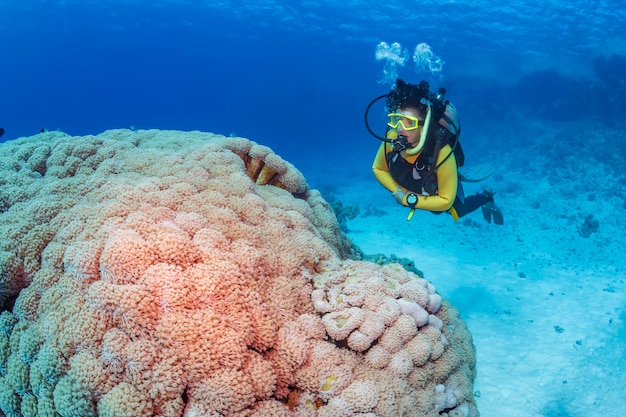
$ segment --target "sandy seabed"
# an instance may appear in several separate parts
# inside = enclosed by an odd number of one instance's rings
[[[359,204],[360,215],[347,222],[348,236],[366,253],[392,254],[411,259],[443,296],[459,309],[473,336],[478,359],[475,392],[480,415],[516,417],[563,416],[589,417],[610,415],[626,407],[626,372],[626,328],[625,324],[626,238],[620,215],[623,199],[611,190],[614,179],[608,167],[587,167],[606,178],[605,188],[597,187],[597,176],[576,176],[559,166],[544,175],[530,174],[535,180],[525,181],[528,169],[516,169],[513,156],[500,159],[498,172],[484,183],[465,184],[466,195],[488,186],[496,190],[496,202],[504,212],[505,226],[485,223],[480,210],[455,223],[450,216],[418,211],[409,223],[406,219],[408,209],[397,205],[390,194],[377,183],[372,175],[335,183],[332,190],[345,206]]]

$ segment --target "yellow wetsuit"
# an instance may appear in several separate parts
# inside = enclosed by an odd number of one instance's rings
[[[398,184],[389,171],[386,157],[386,153],[394,152],[391,144],[383,142],[380,147],[376,155],[372,168],[376,179],[387,189],[393,193],[399,190],[415,193],[419,198],[415,208],[430,211],[437,212],[450,211],[454,218],[457,219],[456,212],[452,206],[457,195],[458,181],[457,165],[455,157],[450,146],[446,145],[441,148],[437,160],[437,165],[447,158],[435,173],[438,185],[438,193],[434,195],[423,196],[421,190],[410,190]],[[418,158],[420,154],[412,155],[402,155],[399,156],[403,158],[412,166]],[[407,206],[406,197],[403,200],[403,205]]]

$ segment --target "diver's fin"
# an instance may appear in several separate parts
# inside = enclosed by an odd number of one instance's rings
[[[493,220],[494,224],[499,225],[503,225],[504,223],[502,211],[494,204],[492,204],[492,212]]]
[[[489,223],[491,223],[492,219],[492,213],[491,206],[493,206],[493,202],[489,202],[481,206],[482,213],[485,220]]]
[[[499,225],[503,225],[504,221],[502,211],[495,205],[493,201],[490,201],[483,205],[481,208],[484,219],[489,223],[493,222],[494,224]]]
[[[460,181],[465,182],[479,182],[484,180],[491,176],[495,172],[495,168],[490,164],[480,164],[471,168],[463,170],[459,170],[459,177]]]

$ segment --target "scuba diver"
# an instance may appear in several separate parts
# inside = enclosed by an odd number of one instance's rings
[[[455,221],[481,207],[485,221],[499,225],[503,225],[503,214],[494,202],[494,192],[489,189],[471,196],[464,196],[461,181],[479,181],[491,175],[492,170],[478,179],[472,179],[458,172],[458,168],[464,164],[464,155],[458,139],[461,130],[457,111],[454,105],[445,99],[445,89],[441,88],[437,93],[432,93],[428,82],[423,81],[418,85],[408,83],[398,78],[396,83],[389,93],[373,100],[367,108],[365,114],[365,121],[368,131],[383,142],[379,148],[372,167],[374,175],[381,185],[391,192],[397,202],[411,209],[407,220],[411,219],[416,209],[430,211],[436,214],[447,212],[451,214]],[[385,137],[378,136],[371,130],[367,119],[369,110],[376,101],[385,97],[389,120]]]

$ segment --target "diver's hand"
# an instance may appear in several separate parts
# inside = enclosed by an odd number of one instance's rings
[[[397,191],[392,194],[397,203],[401,205],[405,205],[403,204],[405,193],[403,190],[399,189]]]

